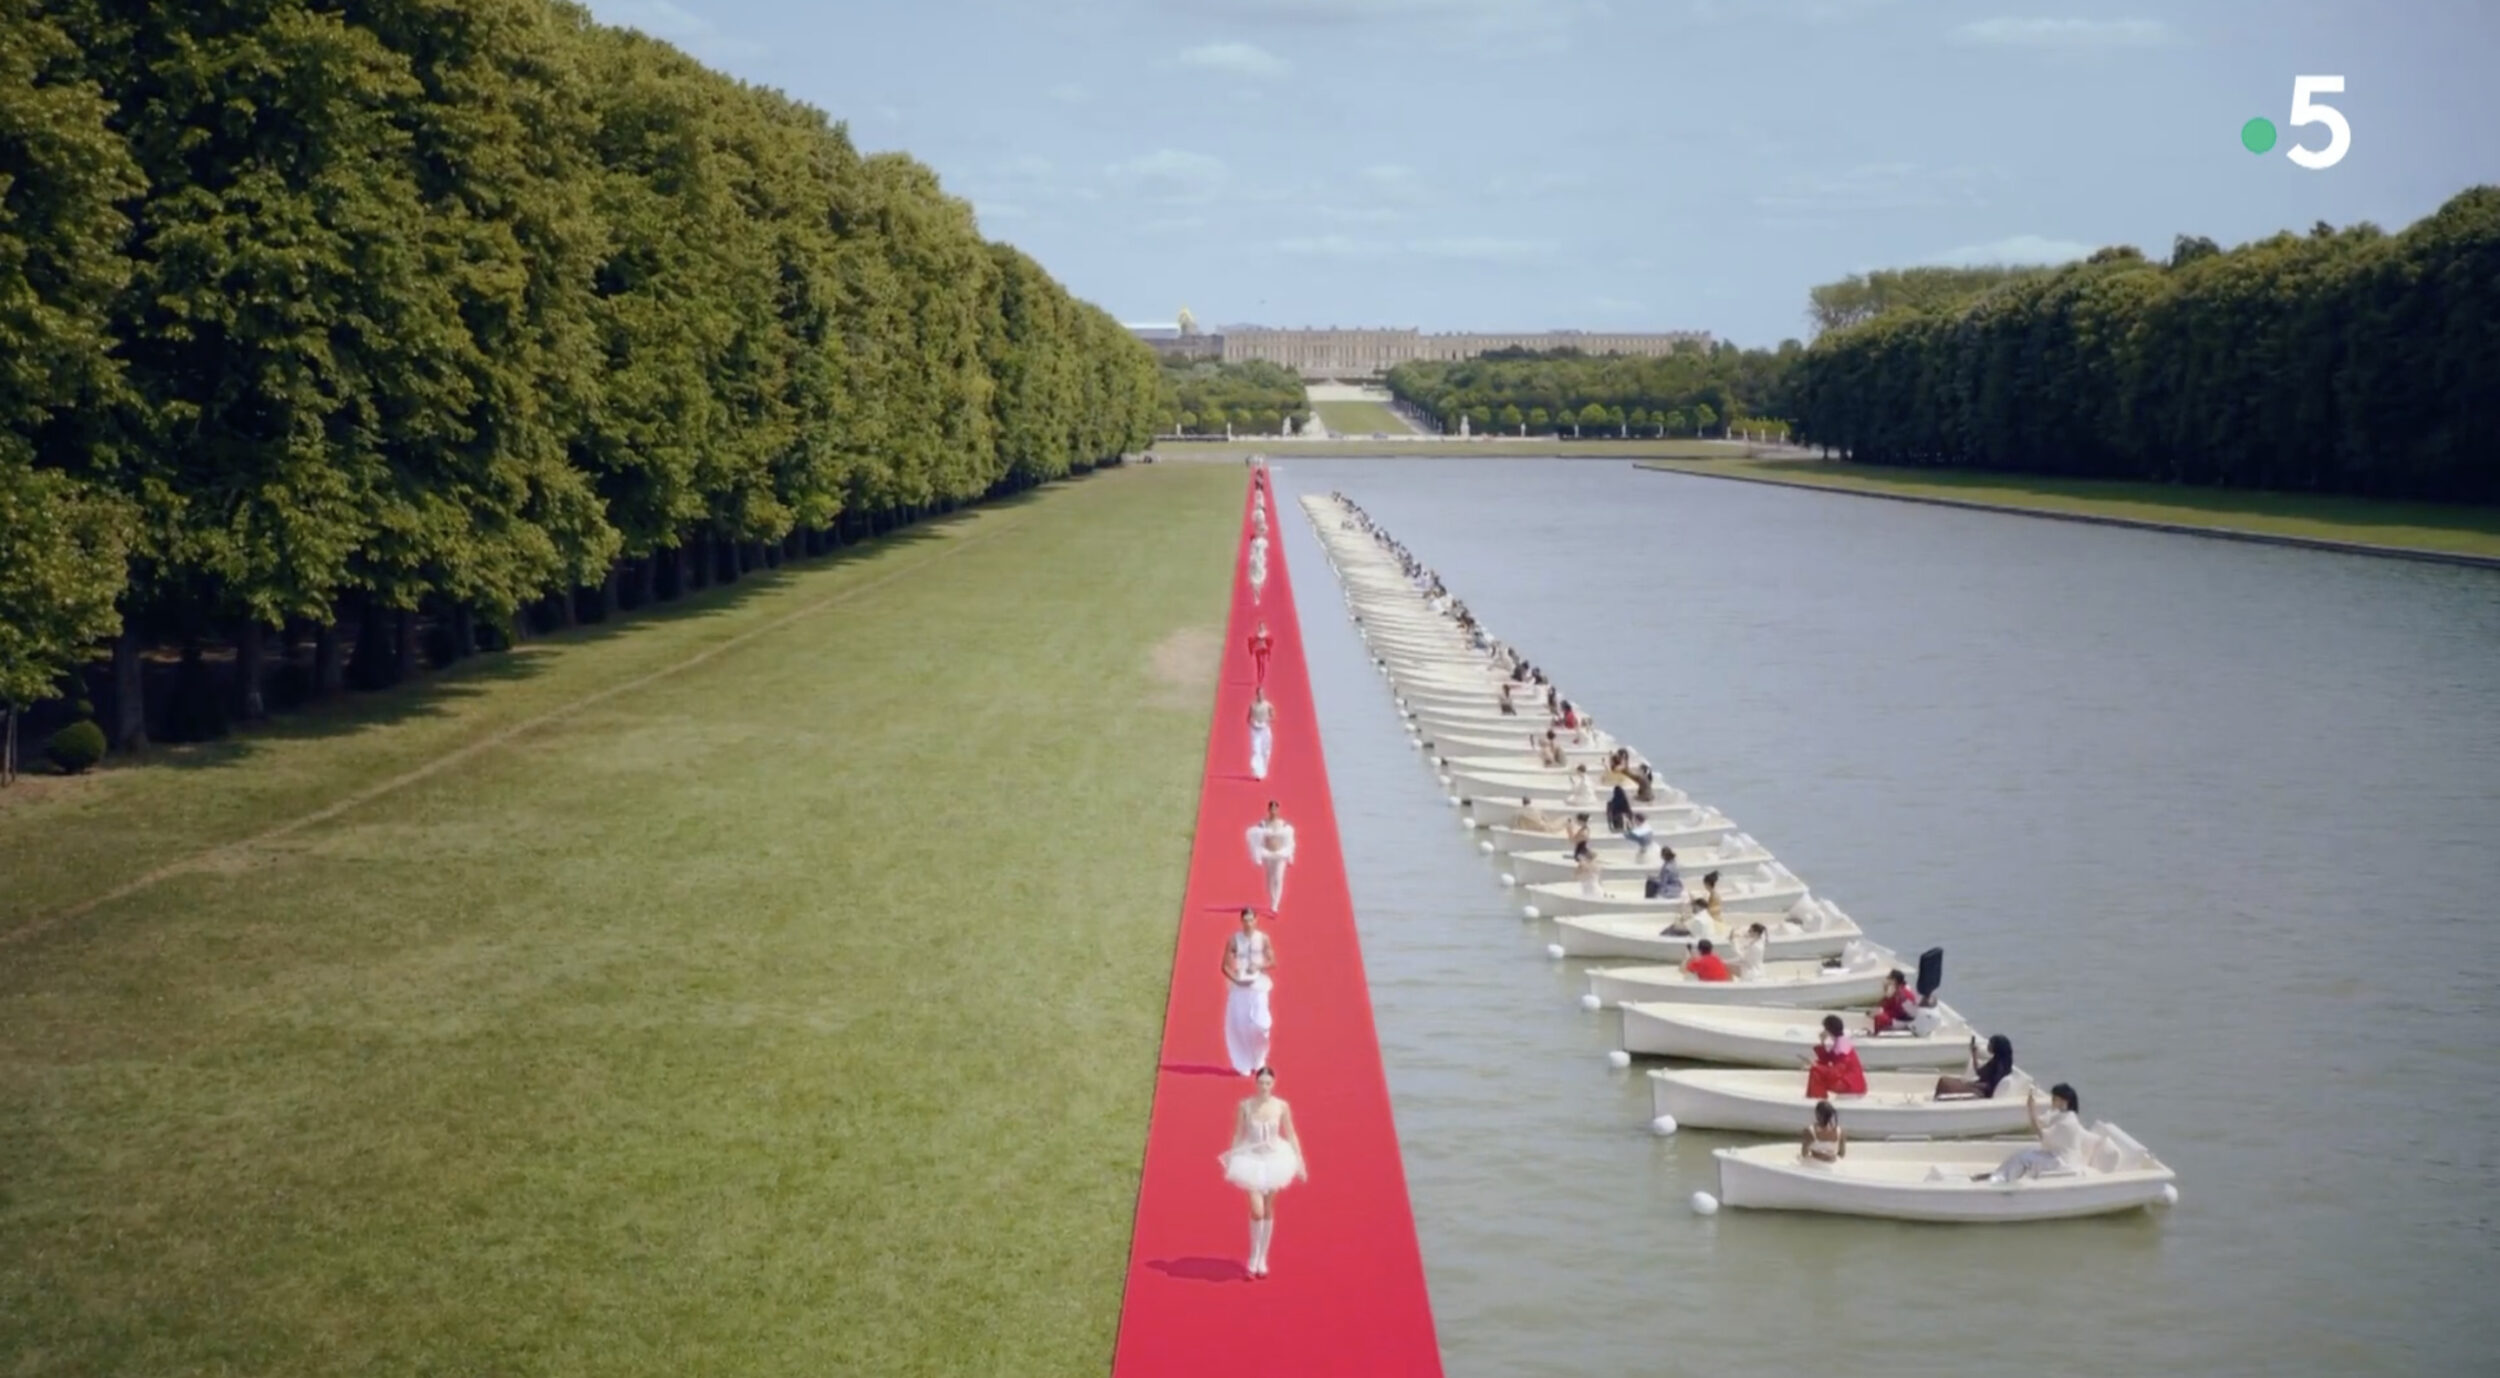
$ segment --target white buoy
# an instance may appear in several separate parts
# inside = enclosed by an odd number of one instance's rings
[[[1439,772],[1437,775],[1439,783],[1446,787],[1451,783],[1451,776],[1445,772]]]
[[[1478,821],[1471,818],[1462,818],[1462,825],[1464,830],[1473,832],[1478,829],[1479,825]],[[1489,853],[1492,849],[1492,844],[1488,841],[1480,844],[1482,850]]]
[[[1449,806],[1455,809],[1461,807],[1463,803],[1462,799],[1455,795],[1447,796],[1447,802]]]
[[[1631,1063],[1631,1056],[1626,1050],[1617,1049],[1607,1052],[1607,1062],[1610,1068],[1621,1070],[1629,1067]]]
[[[1514,874],[1505,872],[1500,877],[1500,884],[1506,888],[1514,887],[1517,882]]]
[[[1679,1124],[1672,1115],[1662,1114],[1650,1121],[1650,1128],[1653,1133],[1661,1137],[1671,1136],[1679,1130]]]
[[[1719,1201],[1709,1193],[1698,1191],[1691,1197],[1691,1207],[1696,1214],[1706,1217],[1715,1215],[1720,1207]]]
[[[1479,842],[1480,853],[1491,855],[1495,850],[1494,844],[1489,840]],[[1475,820],[1466,820],[1469,829],[1473,830],[1475,826]]]
[[[1536,920],[1541,918],[1541,913],[1538,907],[1533,905],[1522,906],[1524,917],[1530,920]]]
[[[1596,994],[1592,992],[1583,994],[1579,1000],[1579,1005],[1584,1011],[1595,1012],[1601,1008],[1602,1002]]]
[[[1424,750],[1426,744],[1419,739],[1410,737],[1410,748],[1419,752]]]
[[[2180,1193],[2174,1184],[2164,1184],[2159,1199],[2164,1206],[2175,1206],[2180,1198]]]
[[[1547,944],[1546,953],[1549,959],[1559,960],[1565,957],[1565,949],[1559,944]]]

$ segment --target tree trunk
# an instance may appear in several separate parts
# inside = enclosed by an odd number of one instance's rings
[[[126,613],[121,632],[113,645],[112,664],[114,715],[112,748],[120,754],[131,754],[144,750],[148,744],[148,734],[141,646],[131,618]]]
[[[450,621],[452,653],[455,659],[464,659],[476,655],[478,647],[476,619],[472,608],[463,604],[453,608]]]
[[[396,655],[399,677],[402,681],[423,673],[422,649],[418,611],[412,608],[399,611],[396,615]]]
[[[17,774],[18,715],[14,703],[0,703],[0,785],[7,785],[13,782]]]
[[[317,700],[334,696],[343,691],[345,675],[345,647],[338,623],[332,622],[323,625],[317,632],[314,648],[312,683],[313,695]]]
[[[569,587],[553,596],[553,611],[558,630],[569,630],[578,626],[580,622],[576,591]]]
[[[656,600],[658,584],[658,569],[659,553],[655,551],[635,563],[635,607],[646,608]]]
[[[612,621],[619,611],[619,593],[622,575],[621,565],[612,564],[600,586],[597,596],[597,621]]]
[[[235,628],[235,682],[232,693],[236,720],[246,723],[258,722],[266,717],[264,690],[266,655],[266,628],[256,619],[247,617]]]

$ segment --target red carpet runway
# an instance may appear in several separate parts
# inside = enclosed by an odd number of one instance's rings
[[[1229,622],[1181,925],[1114,1364],[1116,1378],[1228,1378],[1232,1375],[1440,1375],[1442,1369],[1371,1010],[1283,550],[1285,523],[1308,520],[1269,501],[1268,581],[1255,608],[1246,572],[1251,506],[1242,509]],[[1276,949],[1271,1060],[1304,1146],[1310,1178],[1278,1196],[1266,1278],[1249,1279],[1247,1198],[1224,1180],[1218,1157],[1229,1145],[1237,1103],[1256,1088],[1230,1068],[1222,1029],[1227,984],[1218,970],[1241,905],[1257,906]],[[1244,837],[1273,798],[1297,834],[1280,917],[1267,919],[1264,883]],[[1247,642],[1262,617],[1274,640],[1266,691],[1275,709],[1274,758],[1265,783],[1250,778],[1247,714],[1254,674]]]

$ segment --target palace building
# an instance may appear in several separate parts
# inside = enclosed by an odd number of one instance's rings
[[[1285,329],[1254,325],[1229,325],[1212,334],[1201,334],[1185,310],[1174,325],[1134,325],[1129,328],[1161,353],[1183,357],[1218,358],[1227,363],[1261,360],[1293,368],[1307,379],[1374,379],[1400,363],[1467,359],[1510,348],[1538,352],[1573,349],[1592,355],[1660,356],[1688,349],[1708,348],[1713,338],[1707,331],[1639,332],[1587,332],[1569,329],[1538,332],[1425,332],[1415,329]]]

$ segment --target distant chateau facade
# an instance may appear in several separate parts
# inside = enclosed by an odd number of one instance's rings
[[[1234,326],[1224,329],[1220,356],[1226,363],[1259,359],[1293,368],[1307,378],[1355,378],[1376,376],[1403,362],[1463,360],[1506,349],[1541,352],[1572,348],[1591,355],[1663,356],[1684,349],[1708,347],[1712,337],[1708,332],[1601,333],[1570,330],[1510,333],[1466,332],[1425,333],[1415,329],[1276,329],[1253,326]]]
[[[1130,325],[1130,330],[1160,353],[1183,358],[1212,358],[1231,363],[1259,360],[1286,366],[1311,379],[1375,378],[1402,362],[1462,360],[1510,348],[1538,352],[1571,349],[1594,355],[1660,356],[1686,349],[1708,348],[1714,338],[1706,331],[1640,332],[1459,332],[1425,333],[1415,329],[1284,329],[1250,325],[1225,326],[1219,333],[1201,334],[1185,310],[1174,325]]]

